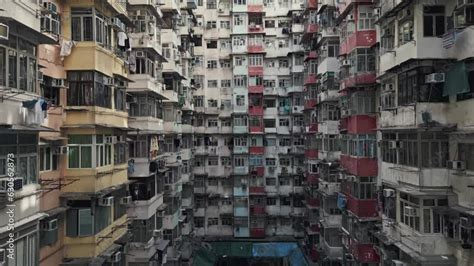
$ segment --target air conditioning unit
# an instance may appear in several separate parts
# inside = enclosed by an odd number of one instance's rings
[[[42,229],[46,231],[50,231],[55,230],[58,228],[58,219],[52,219],[43,223],[42,224]]]
[[[122,256],[122,252],[119,251],[115,253],[111,256],[111,262],[117,263],[121,261]]]
[[[219,8],[218,11],[220,13],[224,13],[224,10],[221,8]]]
[[[110,196],[111,197],[101,198],[99,199],[98,204],[100,206],[108,207],[113,205],[113,203],[114,197]]]
[[[464,227],[465,228],[470,228],[471,226],[469,220],[469,218],[467,217],[460,217],[460,226]]]
[[[9,26],[5,24],[1,23],[0,24],[0,39],[8,40],[9,36]]]
[[[342,66],[347,66],[345,67],[350,66],[351,66],[351,61],[349,60],[343,60],[342,62]]]
[[[373,11],[374,15],[376,16],[380,16],[381,14],[381,8],[375,8]]]
[[[299,167],[297,169],[297,173],[299,174],[303,173],[303,169]]]
[[[340,172],[339,175],[339,179],[342,180],[346,180],[347,178],[347,177],[344,173]]]
[[[445,82],[445,73],[433,73],[425,76],[425,82],[428,83],[441,83]]]
[[[284,174],[288,173],[288,168],[286,167],[282,167],[282,173],[284,173]]]
[[[156,216],[159,217],[164,217],[165,215],[165,210],[159,210],[156,212]]]
[[[305,8],[305,4],[300,4],[300,8],[304,9]]]
[[[351,14],[347,16],[347,20],[350,21],[354,21],[355,19],[353,14]]]
[[[447,168],[451,170],[457,170],[462,171],[466,169],[465,161],[447,161]]]
[[[158,238],[162,237],[162,230],[160,229],[156,229],[154,230],[153,231],[153,237]]]
[[[392,140],[388,142],[389,148],[390,149],[397,149],[397,141],[393,140]]]
[[[43,72],[39,71],[37,73],[37,77],[39,82],[42,82],[44,78]]]
[[[123,205],[126,205],[131,203],[132,201],[132,197],[130,196],[125,196],[127,197],[123,197],[120,199],[120,203]]]
[[[394,197],[395,195],[395,190],[391,189],[383,189],[383,196],[388,198],[389,197]]]
[[[406,216],[413,217],[417,217],[418,215],[418,209],[415,208],[410,206],[405,206],[404,209],[404,213]]]
[[[13,181],[13,189],[16,191],[21,190],[23,186],[23,178],[21,177],[15,177]],[[6,192],[10,185],[9,182],[10,182],[9,178],[4,178],[0,179],[0,192]]]
[[[114,137],[116,136],[107,136],[104,138],[104,142],[109,144],[114,143],[114,139],[116,142],[116,139]]]
[[[327,46],[325,45],[324,45],[320,47],[321,52],[322,51],[326,51],[327,50]]]
[[[275,167],[273,166],[271,166],[268,168],[269,172],[274,172],[275,171]]]
[[[348,253],[346,253],[345,256],[346,261],[354,261],[354,258],[352,254]]]

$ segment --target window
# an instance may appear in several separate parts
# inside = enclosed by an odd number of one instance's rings
[[[244,147],[248,146],[247,139],[246,137],[237,137],[235,138],[234,139],[234,145],[236,146],[240,146],[238,147],[242,146]]]
[[[422,67],[398,74],[398,105],[405,105],[417,102],[440,102],[447,101],[447,98],[442,95],[443,86],[439,84],[429,84],[425,83],[425,75],[433,73],[433,69],[430,67]]]
[[[358,22],[358,29],[361,30],[370,30],[375,29],[375,24],[374,26],[375,18],[373,15],[373,8],[369,6],[363,5],[359,5],[361,6],[358,6],[359,11]]]
[[[414,40],[414,27],[413,16],[412,18],[399,23],[399,29],[398,27],[399,32],[398,39],[399,37],[398,44],[400,46]]]
[[[276,127],[276,123],[275,121],[277,120],[273,119],[264,119],[264,124],[265,128],[274,128]]]
[[[234,86],[237,87],[246,87],[247,85],[247,76],[245,75],[235,75],[234,78]]]
[[[366,48],[356,48],[349,56],[350,60],[352,63],[350,70],[350,74],[355,74],[361,72],[370,72],[375,71],[375,54],[373,50]]]
[[[234,59],[234,64],[237,66],[241,66],[246,65],[246,58],[242,56],[235,56]]]
[[[218,225],[218,218],[208,218],[208,226],[214,226]]]
[[[217,28],[217,24],[216,21],[207,21],[206,26],[207,29],[215,29]]]
[[[217,60],[208,60],[207,63],[207,68],[212,69],[218,68],[217,67]]]
[[[236,5],[246,5],[246,0],[235,0],[232,2]]]
[[[263,56],[261,55],[250,55],[249,58],[249,65],[252,66],[262,66],[263,64]]]
[[[217,86],[218,82],[217,80],[208,80],[207,85],[208,88],[216,88],[218,85]]]
[[[194,96],[194,103],[195,107],[203,107],[204,105],[204,96],[200,95],[201,96]]]
[[[231,39],[223,39],[219,41],[220,43],[220,48],[223,49],[231,49],[232,47],[232,43]],[[229,60],[224,60],[227,61]]]
[[[0,146],[2,147],[0,150],[0,176],[7,176],[7,161],[9,153],[13,153],[16,160],[16,177],[23,178],[23,184],[37,183],[38,174],[37,171],[37,136],[33,134],[0,134]]]
[[[266,200],[266,205],[269,206],[273,206],[277,205],[277,198],[269,197]],[[268,178],[267,179],[268,181]]]
[[[279,159],[279,162],[280,166],[290,166],[291,162],[291,160],[292,159],[283,157]]]
[[[246,101],[245,102],[246,98],[245,100],[245,95],[237,95],[236,98],[236,105],[239,106],[244,106]]]
[[[445,16],[445,6],[423,6],[423,32],[425,37],[433,37],[442,36],[445,32],[446,27]]]
[[[449,159],[449,139],[448,135],[440,132],[436,133],[421,133],[421,155],[422,167],[431,168],[445,168],[446,164]]]
[[[217,0],[209,0],[205,1],[207,2],[207,9],[216,9],[217,7]]]
[[[239,167],[243,167],[247,165],[247,159],[244,157],[239,156],[235,156],[234,159],[234,166]]]
[[[106,108],[111,108],[111,83],[109,78],[97,72],[85,71],[70,71],[68,73],[69,89],[67,90],[68,94],[68,106],[98,106]]]
[[[231,80],[225,79],[226,80],[221,80],[221,87],[224,88],[230,88],[231,86]]]
[[[271,88],[275,87],[276,82],[274,81],[276,80],[263,80],[263,84],[265,88]]]
[[[224,166],[231,166],[231,161],[230,157],[221,157],[221,165]]]
[[[58,156],[52,152],[52,147],[48,146],[46,147],[41,147],[40,150],[40,171],[52,171],[57,170],[58,160]],[[1,172],[0,170],[0,174],[1,176]]]
[[[341,150],[342,154],[347,154],[353,156],[361,157],[376,158],[376,144],[375,135],[345,135],[341,140]]]
[[[233,20],[234,26],[239,26],[244,24],[244,16],[242,15],[236,14],[235,16],[234,14]]]
[[[274,99],[264,99],[264,106],[267,108],[275,108],[276,106],[276,100]]]
[[[220,28],[226,29],[230,29],[230,21],[220,21]]]
[[[204,226],[204,217],[194,217],[194,226],[197,228],[203,228]]]
[[[72,39],[75,41],[92,41],[94,33],[93,28],[93,9],[85,9],[73,8],[71,11],[72,16],[71,19],[71,25]]]
[[[465,162],[467,170],[474,171],[474,144],[470,143],[459,143],[458,146],[458,159]]]
[[[281,126],[288,127],[289,125],[289,118],[280,118],[279,121],[279,126]]]
[[[219,61],[221,68],[229,68],[231,67],[231,63],[230,60],[219,60]]]
[[[221,219],[221,224],[224,225],[228,226],[232,226],[233,222],[232,223],[232,218],[224,217],[222,218]]]
[[[93,141],[93,135],[70,135],[68,145],[69,149],[68,158],[68,168],[92,168],[92,163]],[[103,153],[100,154],[105,154],[105,149]]]
[[[69,209],[67,212],[67,236],[86,236],[93,235],[93,224],[94,222],[91,208],[82,208],[80,209]]]
[[[207,41],[206,44],[208,46],[205,46],[209,49],[215,49],[219,48],[217,46],[217,40],[210,40],[212,41]],[[216,63],[217,65],[217,62]]]
[[[208,122],[208,127],[217,127],[218,125],[218,120],[216,119],[209,119]]]
[[[208,186],[218,186],[218,179],[216,178],[208,178]],[[213,158],[209,158],[210,161],[212,159],[214,162],[214,159],[217,163],[217,157],[213,157]]]
[[[234,126],[247,126],[247,118],[245,117],[235,116],[233,122],[234,120]]]
[[[268,166],[274,166],[276,165],[276,161],[275,158],[266,158],[265,160],[265,164]]]
[[[287,59],[280,59],[279,62],[279,68],[288,68],[289,66],[289,60]]]

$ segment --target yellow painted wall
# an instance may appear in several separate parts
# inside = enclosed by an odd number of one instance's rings
[[[128,113],[95,106],[81,106],[80,108],[70,107],[67,108],[66,116],[66,120],[64,122],[64,126],[93,125],[106,125],[112,127],[122,127],[124,128],[128,127]]]
[[[90,169],[67,169],[65,176],[66,180],[75,180],[73,184],[68,186],[64,187],[63,192],[97,192],[106,188],[114,186],[118,186],[127,182],[127,164],[122,164],[120,165],[112,165]]]
[[[115,221],[99,233],[93,236],[83,237],[68,237],[66,236],[64,241],[65,245],[65,258],[89,258],[98,256],[114,243],[114,242],[125,234],[127,230],[126,221],[128,216],[124,215]],[[113,212],[112,215],[113,218]]]

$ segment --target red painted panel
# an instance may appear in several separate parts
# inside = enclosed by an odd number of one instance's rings
[[[258,85],[256,86],[248,86],[248,92],[250,93],[259,94],[263,94],[264,90],[264,86],[262,85]]]
[[[257,13],[262,13],[263,11],[263,5],[254,5],[248,4],[247,6],[247,10],[248,12]]]
[[[378,167],[377,163],[377,159],[371,158],[366,158],[352,157],[348,155],[343,155],[341,154],[340,160],[341,164],[345,169],[348,172],[352,175],[361,176],[377,176]]]
[[[376,83],[376,74],[372,72],[369,72],[365,73],[358,73],[354,75],[348,77],[342,80],[340,87],[341,92],[342,91],[352,87],[359,86],[368,85]]]
[[[317,159],[318,157],[318,150],[316,149],[306,149],[305,152],[305,157],[308,159]]]
[[[265,236],[265,229],[263,228],[250,228],[250,236],[256,238],[264,238]]]
[[[312,224],[310,226],[311,231],[316,232],[320,232],[320,228],[319,221],[318,223]]]
[[[318,57],[317,51],[310,51],[306,56],[304,60],[305,62],[311,60],[316,60]]]
[[[263,25],[249,25],[248,28],[248,32],[251,33],[264,33],[264,29]]]
[[[305,78],[304,85],[315,84],[318,82],[318,79],[316,74],[307,74],[309,75]]]
[[[306,183],[309,185],[318,185],[319,179],[319,174],[313,173],[306,173]]]
[[[305,25],[304,32],[306,34],[312,34],[317,32],[318,30],[318,24],[314,23],[309,23]]]
[[[307,196],[305,200],[306,200],[307,204],[312,207],[319,207],[320,205],[320,200],[317,198],[312,197],[308,196]]]
[[[248,53],[264,53],[264,49],[263,45],[249,45],[248,48]]]
[[[376,117],[367,115],[355,115],[346,118],[346,128],[349,134],[374,134],[377,127],[377,122]]]
[[[358,47],[370,47],[374,45],[376,41],[376,31],[374,30],[368,30],[366,31],[357,31],[347,37],[347,39],[340,44],[340,54],[342,55],[350,53],[352,50]]]
[[[378,217],[377,204],[377,200],[375,199],[364,200],[358,199],[349,194],[346,194],[347,201],[346,208],[347,210],[351,212],[355,215],[360,218],[373,218]]]
[[[317,9],[318,7],[318,1],[316,0],[306,0],[306,5],[307,9]]]
[[[263,125],[261,126],[249,126],[249,132],[252,133],[262,133],[264,132],[264,128]]]
[[[263,66],[249,66],[248,69],[249,76],[250,75],[256,76],[255,75],[263,76]]]
[[[252,115],[259,116],[263,116],[264,112],[263,106],[249,106],[249,114]]]
[[[249,152],[250,154],[263,155],[264,153],[264,147],[249,147]]]
[[[307,109],[312,109],[316,106],[317,102],[317,100],[315,99],[309,99],[305,100],[304,104],[304,108]]]
[[[380,258],[375,249],[374,248],[373,244],[366,244],[354,243],[351,247],[351,252],[357,262],[362,263],[378,263],[380,259]]]
[[[310,253],[310,257],[313,262],[315,262],[319,261],[319,257],[320,257],[318,250],[316,246],[315,246],[311,248]]]
[[[250,210],[251,214],[255,215],[259,215],[267,213],[265,211],[265,206],[250,206]],[[266,193],[264,191],[264,187],[257,187],[262,189],[262,193]],[[252,187],[250,187],[250,193],[252,193]],[[255,186],[254,188],[256,188]]]
[[[308,128],[308,132],[306,133],[317,133],[318,131],[318,123],[311,123]]]

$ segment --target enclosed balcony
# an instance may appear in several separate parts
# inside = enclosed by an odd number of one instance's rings
[[[376,178],[360,177],[359,182],[355,181],[346,181],[341,184],[342,189],[342,193],[339,194],[338,197],[342,197],[342,202],[344,202],[345,207],[344,208],[352,214],[360,219],[378,219],[378,206],[376,192],[376,188],[375,183],[371,182]],[[357,180],[357,178],[352,178],[352,180]]]

